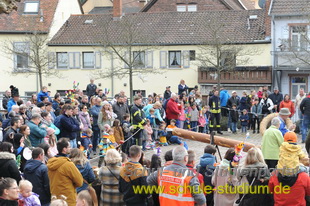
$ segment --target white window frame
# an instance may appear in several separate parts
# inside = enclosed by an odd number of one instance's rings
[[[182,51],[180,50],[171,50],[169,51],[168,52],[168,67],[171,68],[182,68]],[[179,59],[180,62],[176,62],[180,64],[178,65],[173,65],[169,62],[171,62],[170,58],[171,54],[170,56],[171,53],[179,54],[180,58]],[[172,64],[174,61],[173,59],[173,61]],[[178,60],[177,58],[176,60]]]
[[[179,4],[181,5],[177,5],[177,11],[180,12],[186,12],[187,10],[187,6],[184,4]]]
[[[40,3],[39,1],[25,1],[24,4],[24,9],[23,14],[26,14],[35,15],[39,13]]]
[[[187,11],[190,12],[196,12],[197,10],[197,4],[190,4],[188,5],[187,6]]]
[[[134,68],[145,68],[146,66],[146,52],[144,51],[133,51],[132,55],[133,59],[133,62]],[[139,62],[140,60],[141,62],[141,63]]]
[[[291,27],[290,25],[291,33],[291,37],[290,35],[291,43],[291,48],[295,51],[307,50],[307,29],[308,29],[307,25],[300,25],[302,26],[296,25],[292,25]],[[297,39],[297,45],[294,45],[294,43],[293,38],[296,37]],[[304,45],[302,42],[302,38],[304,38]],[[300,31],[301,28],[305,29],[303,30],[305,31]],[[295,27],[297,30],[298,31],[294,31]]]
[[[30,46],[29,42],[15,42],[13,43],[14,57],[14,71],[18,72],[19,71],[24,71],[29,69],[29,62]],[[18,66],[18,59],[19,57],[23,58],[27,61],[25,65],[25,66],[22,67]]]
[[[67,52],[56,52],[56,65],[57,69],[68,69],[69,65],[69,53]],[[59,66],[59,55],[62,54],[62,55],[66,54],[67,58],[66,66]]]
[[[93,69],[95,68],[96,60],[95,56],[95,52],[89,51],[85,52],[82,52],[82,59],[83,65],[82,63],[83,69]],[[85,66],[85,63],[84,56],[85,58],[84,54],[92,54],[93,59],[92,60],[92,65],[88,66]]]

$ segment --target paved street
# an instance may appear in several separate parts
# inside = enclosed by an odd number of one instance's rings
[[[206,143],[199,142],[197,141],[189,140],[185,139],[190,149],[195,151],[197,155],[197,161],[199,161],[199,157],[203,155],[204,147],[208,144]],[[256,146],[260,146],[261,144],[262,135],[258,134],[254,134],[250,133],[250,137],[247,141],[256,145]],[[226,132],[225,131],[223,137],[224,137],[233,139],[243,141],[245,137],[245,134],[237,133],[239,134],[234,134]],[[161,147],[162,154],[161,152],[162,163],[163,161],[164,163],[164,159],[163,157],[166,151],[172,149],[177,145],[168,145],[170,146]],[[146,156],[146,158],[151,159],[151,157],[154,153],[153,151],[149,150],[145,152]],[[219,145],[220,152],[223,158],[227,149],[226,147],[220,147]],[[305,148],[305,144],[301,144],[301,138],[299,134],[299,143],[302,147],[304,152],[306,152]]]

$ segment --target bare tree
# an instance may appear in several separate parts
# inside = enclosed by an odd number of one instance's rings
[[[163,73],[153,66],[153,50],[159,47],[152,45],[154,37],[146,35],[138,18],[134,15],[129,15],[117,20],[112,20],[108,17],[102,28],[102,38],[98,40],[103,52],[102,53],[112,59],[114,63],[112,68],[105,69],[95,72],[96,76],[103,78],[111,78],[115,77],[120,79],[129,77],[129,85],[130,95],[132,98],[133,92],[133,77],[138,76],[144,82],[144,75],[152,73],[150,74]]]
[[[55,64],[55,58],[53,55],[49,55],[47,45],[49,39],[47,34],[39,31],[33,31],[33,32],[25,34],[18,42],[8,39],[3,46],[3,50],[6,54],[7,58],[14,61],[14,67],[10,73],[14,75],[24,74],[25,75],[37,75],[39,83],[39,88],[42,88],[43,84],[43,77],[51,77],[53,76],[58,77],[62,77],[58,70],[52,69],[54,67],[51,65]]]
[[[207,40],[206,40],[200,45],[197,53],[196,54],[196,59],[199,67],[203,70],[214,71],[213,78],[217,80],[217,86],[219,90],[221,83],[221,77],[225,72],[229,72],[239,76],[239,74],[234,72],[237,65],[242,66],[246,65],[251,63],[251,59],[254,55],[258,55],[261,53],[260,49],[254,47],[250,47],[243,44],[238,44],[237,37],[233,37],[235,33],[238,33],[238,31],[233,31],[227,30],[231,21],[227,18],[231,17],[223,16],[215,18],[206,19],[204,26],[208,32]],[[250,23],[247,28],[250,29]]]

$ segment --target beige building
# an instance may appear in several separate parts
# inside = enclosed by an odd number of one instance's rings
[[[30,46],[30,34],[34,32],[40,33],[40,37],[42,41],[45,40],[47,42],[60,28],[72,14],[81,14],[81,9],[79,3],[75,0],[42,0],[38,1],[22,0],[17,5],[18,9],[13,11],[9,14],[0,14],[0,54],[1,69],[0,82],[0,91],[1,93],[9,89],[10,84],[19,88],[20,94],[21,96],[28,95],[37,91],[38,85],[37,74],[28,72],[34,70],[34,65],[29,55],[33,50],[34,46]],[[41,50],[47,52],[45,43]],[[49,82],[44,77],[43,82],[47,84]]]

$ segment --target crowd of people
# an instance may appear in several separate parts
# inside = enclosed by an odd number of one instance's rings
[[[63,98],[57,93],[53,98],[45,85],[38,94],[33,94],[28,101],[20,99],[18,88],[11,86],[2,102],[7,113],[2,115],[0,120],[2,124],[0,151],[0,205],[103,205],[233,205],[237,203],[241,205],[280,205],[284,202],[290,202],[285,205],[305,205],[310,192],[309,169],[298,161],[306,158],[297,144],[298,138],[294,132],[295,124],[287,128],[286,119],[298,112],[302,133],[302,143],[306,141],[307,132],[310,121],[310,97],[301,89],[294,104],[288,95],[283,96],[275,86],[273,94],[265,86],[257,92],[253,90],[249,95],[244,90],[241,99],[234,90],[231,97],[223,87],[219,92],[215,86],[207,98],[203,98],[196,85],[191,91],[182,79],[177,93],[173,93],[168,85],[162,95],[154,93],[143,99],[140,90],[135,94],[131,105],[123,90],[111,100],[91,81],[86,90],[86,95],[79,89],[69,98]],[[227,126],[232,133],[237,133],[239,125],[242,133],[246,133],[251,128],[255,134],[259,130],[260,120],[270,113],[280,113],[271,122],[262,139],[262,151],[258,148],[252,148],[246,153],[241,154],[234,148],[228,149],[223,160],[218,161],[215,156],[216,150],[213,146],[207,145],[204,150],[204,155],[196,163],[196,155],[182,138],[174,135],[173,129],[180,128],[203,133],[215,132],[223,134],[220,118],[227,117]],[[270,194],[232,194],[227,191],[221,192],[220,188],[227,185],[237,189],[243,183],[253,186],[266,185],[270,191],[276,191],[278,184],[290,187],[291,194]],[[176,143],[175,148],[165,154],[165,164],[161,164],[160,147]],[[161,192],[155,191],[147,192],[134,189],[138,186],[161,187]],[[144,158],[144,150],[155,150],[151,160]],[[247,174],[250,169],[261,170],[256,174]],[[292,173],[287,173],[283,168],[297,169]],[[279,168],[272,173],[267,172],[268,168]],[[98,166],[89,163],[98,161]],[[185,187],[177,191],[178,186]],[[226,172],[224,176],[217,173]],[[211,188],[209,192],[203,189]]]

